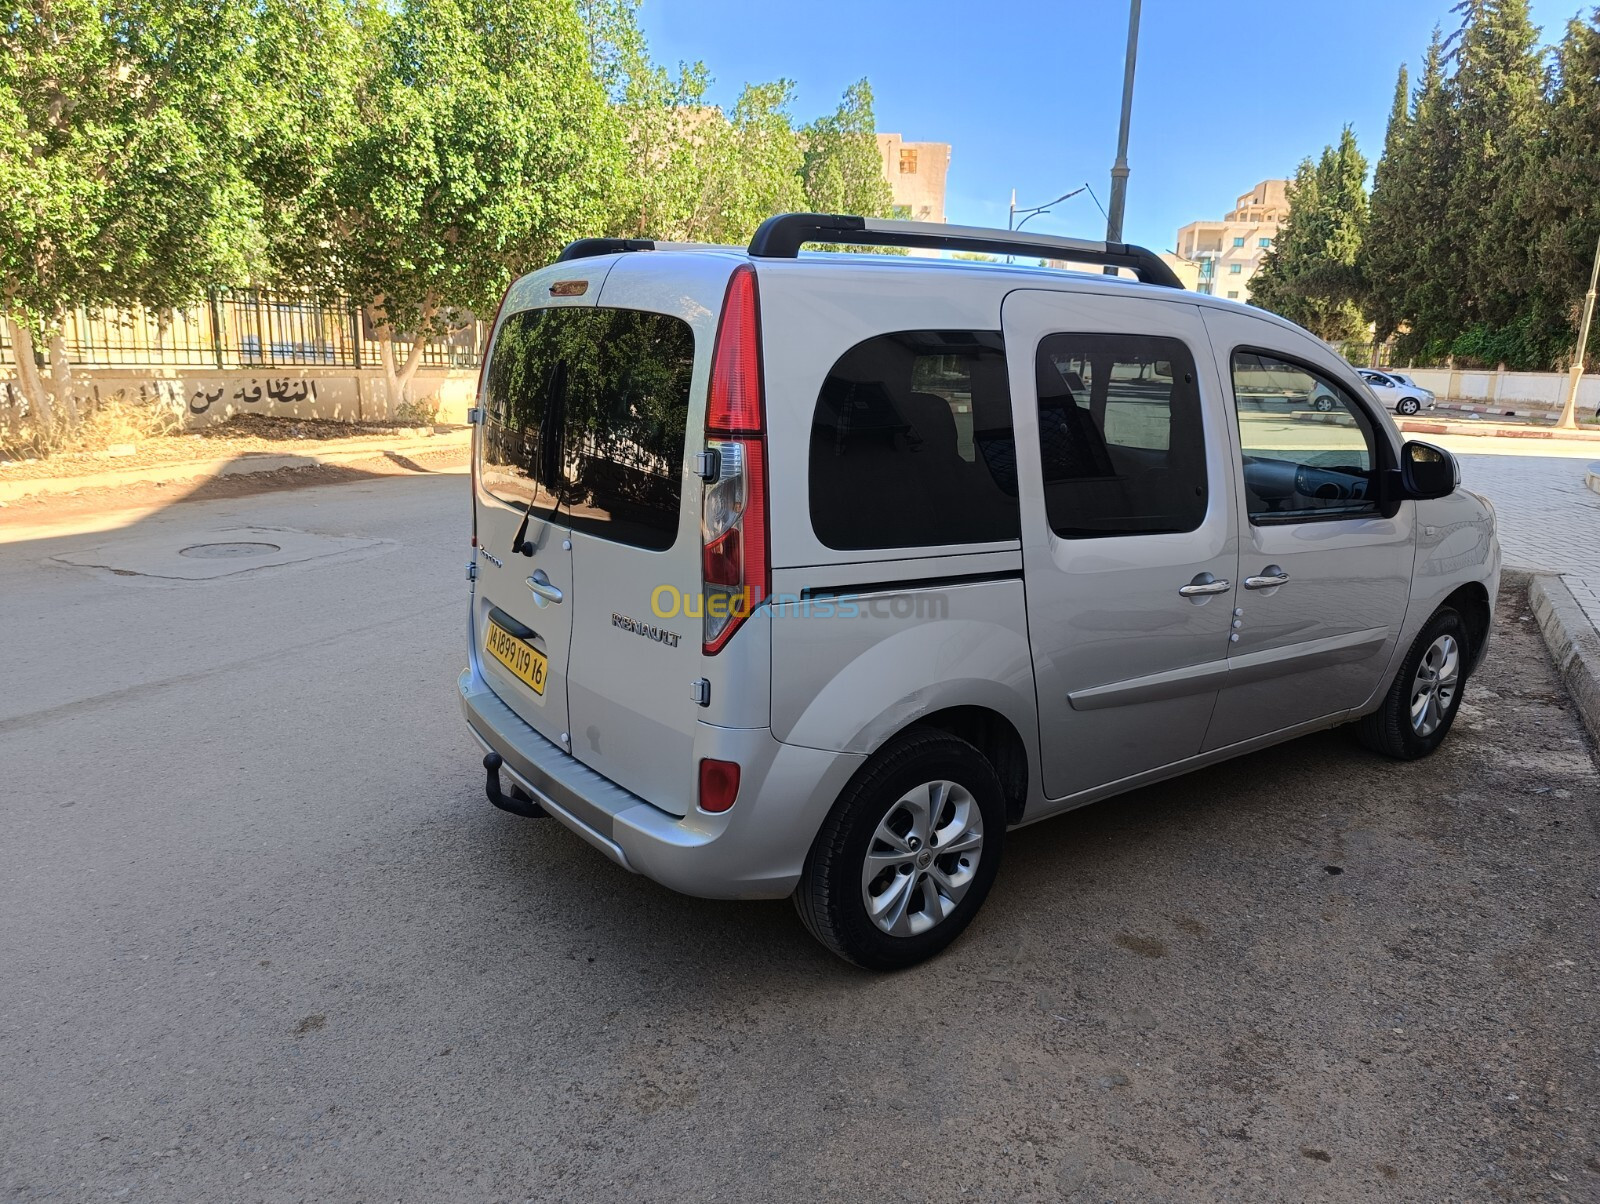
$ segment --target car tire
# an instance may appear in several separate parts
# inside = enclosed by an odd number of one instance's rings
[[[1408,416],[1417,414],[1421,410],[1420,402],[1415,398],[1408,397],[1400,400],[1397,404],[1396,409],[1398,413]]]
[[[1313,409],[1320,412],[1330,412],[1336,408],[1337,404],[1334,398],[1326,394],[1317,396],[1313,399],[1312,404]]]
[[[1460,705],[1472,657],[1466,626],[1458,611],[1444,607],[1431,618],[1411,646],[1379,708],[1358,722],[1357,733],[1362,743],[1371,750],[1398,760],[1415,760],[1432,754],[1447,736]]]
[[[981,906],[998,872],[1006,819],[1003,788],[992,764],[969,742],[936,729],[912,728],[870,758],[840,794],[810,850],[793,899],[802,922],[818,941],[842,958],[868,970],[885,971],[911,966],[938,954],[960,935]],[[939,852],[940,839],[950,851]]]

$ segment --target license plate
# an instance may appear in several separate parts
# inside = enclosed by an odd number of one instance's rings
[[[547,673],[547,657],[525,641],[511,634],[491,619],[489,623],[485,646],[488,653],[537,694],[543,696]]]

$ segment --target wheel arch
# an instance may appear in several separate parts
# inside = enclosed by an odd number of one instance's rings
[[[1479,667],[1486,651],[1492,618],[1492,610],[1487,589],[1481,582],[1472,581],[1460,586],[1445,599],[1435,611],[1446,608],[1454,609],[1460,614],[1466,627],[1471,649],[1470,665],[1473,672]]]
[[[957,737],[973,745],[993,766],[1004,791],[1008,824],[1014,825],[1022,819],[1027,799],[1031,772],[1025,741],[1011,720],[996,710],[981,705],[960,705],[945,708],[920,717],[897,732],[890,739],[916,728],[933,728]]]

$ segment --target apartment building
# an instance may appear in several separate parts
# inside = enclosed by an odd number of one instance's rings
[[[1178,256],[1195,264],[1196,291],[1242,301],[1250,300],[1250,283],[1288,213],[1287,179],[1266,179],[1236,199],[1235,207],[1219,221],[1202,220],[1189,223],[1178,231],[1176,249]]]
[[[945,202],[946,182],[951,152],[950,144],[935,142],[908,142],[899,133],[877,133],[877,145],[882,161],[884,177],[891,187],[896,216],[910,220],[946,222]]]

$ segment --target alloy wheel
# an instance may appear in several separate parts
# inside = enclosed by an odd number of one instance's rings
[[[863,902],[873,923],[886,934],[905,937],[921,935],[945,920],[955,911],[975,877],[983,846],[983,819],[978,803],[964,786],[947,780],[937,780],[913,787],[892,804],[876,828],[864,857],[861,877]]]
[[[1450,710],[1459,686],[1460,670],[1460,646],[1452,635],[1442,634],[1429,645],[1420,662],[1412,683],[1410,713],[1412,726],[1417,735],[1425,738],[1433,734]]]

